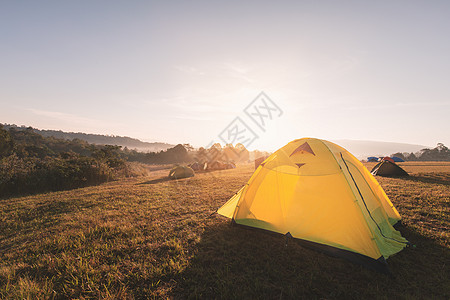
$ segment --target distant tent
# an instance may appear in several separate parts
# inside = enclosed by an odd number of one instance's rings
[[[231,163],[219,162],[221,161],[214,160],[216,161],[211,161],[206,164],[205,170],[223,170],[233,168],[235,168],[235,165]]]
[[[268,156],[262,156],[264,157],[260,157],[256,159],[255,159],[254,163],[255,165],[255,171],[261,163],[268,158],[266,157]]]
[[[230,162],[225,165],[227,165],[227,169],[232,169],[236,168],[236,165],[232,162]]]
[[[200,162],[196,162],[190,165],[188,166],[195,171],[200,171],[204,169],[204,165],[199,163]]]
[[[377,157],[368,157],[367,160],[369,162],[376,162],[380,159]]]
[[[220,162],[218,161],[210,161],[212,162],[208,162],[207,166],[207,170],[218,170],[222,169],[222,166]]]
[[[408,176],[409,174],[399,166],[393,162],[387,160],[383,160],[374,166],[374,167],[371,171],[371,175],[376,175],[389,177],[402,176]]]
[[[395,156],[394,156],[391,158],[395,161],[393,162],[405,162],[403,159]]]
[[[187,166],[177,166],[173,168],[172,168],[169,174],[169,178],[174,179],[178,179],[183,178],[192,177],[195,175],[194,170]]]
[[[394,163],[394,160],[390,157],[385,157],[381,159],[383,160],[381,161],[385,160],[383,161],[389,161],[393,163]]]

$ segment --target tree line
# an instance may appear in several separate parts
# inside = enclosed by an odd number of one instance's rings
[[[392,155],[401,158],[406,161],[450,161],[450,152],[449,148],[442,143],[438,143],[435,148],[427,148],[423,149],[416,153],[396,153]]]
[[[20,129],[11,128],[5,131],[0,124],[0,197],[68,189],[92,185],[115,179],[119,176],[125,176],[130,172],[124,160],[120,155],[120,148],[116,146],[96,146],[80,140],[74,140],[70,141],[43,136],[34,132],[32,128]]]
[[[67,140],[39,134],[31,127],[12,127],[4,128],[0,123],[0,198],[6,196],[69,189],[98,184],[126,176],[132,175],[128,162],[137,162],[147,164],[179,164],[195,162],[207,162],[216,161],[240,163],[250,161],[251,156],[263,154],[259,151],[249,152],[241,143],[234,146],[230,144],[223,147],[219,144],[215,144],[208,148],[195,149],[189,144],[179,144],[172,148],[156,152],[142,152],[114,145],[95,145],[80,139]]]
[[[45,137],[53,137],[58,139],[71,140],[78,139],[87,142],[91,144],[103,145],[107,144],[112,145],[120,145],[124,147],[143,149],[147,151],[156,151],[165,150],[174,146],[166,143],[162,143],[154,142],[150,143],[141,141],[137,139],[124,136],[105,135],[97,134],[90,134],[78,132],[66,132],[59,130],[47,130],[32,128],[33,131]],[[14,124],[3,124],[3,128],[7,130],[13,128],[19,130],[28,128],[25,126],[18,126]]]

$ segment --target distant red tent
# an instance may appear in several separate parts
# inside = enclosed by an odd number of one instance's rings
[[[385,157],[381,160],[388,161],[394,163],[395,163],[393,159],[390,157]]]
[[[266,159],[267,159],[267,156],[262,156],[264,157],[260,157],[256,159],[255,158],[254,164],[255,162],[255,171],[261,163]]]

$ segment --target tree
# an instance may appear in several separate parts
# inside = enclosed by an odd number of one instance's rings
[[[417,158],[415,154],[411,152],[406,158],[406,160],[411,161],[417,161]]]
[[[202,147],[200,147],[197,152],[195,156],[195,160],[201,163],[204,163],[208,161],[208,154],[206,149]]]
[[[122,146],[112,145],[105,145],[99,149],[95,149],[92,154],[92,157],[99,161],[102,161],[108,164],[108,166],[113,167],[111,168],[116,168],[120,167],[124,165],[124,161],[121,159],[119,151],[120,151],[121,147]]]
[[[419,158],[419,160],[424,161],[450,161],[450,152],[448,148],[442,143],[438,143],[436,147],[432,149],[423,149]]]
[[[399,152],[397,153],[392,154],[392,156],[400,158],[406,161],[407,160],[404,154]]]
[[[438,143],[436,148],[440,151],[438,152],[447,152],[449,149],[442,143]]]
[[[221,143],[214,143],[208,150],[208,161],[222,160],[222,148],[220,144]]]
[[[243,162],[248,161],[250,157],[249,152],[245,147],[243,144],[239,143],[237,144],[236,144],[235,148],[239,154],[239,162]]]
[[[187,144],[183,144],[183,146],[188,152],[192,152],[194,151],[194,147],[188,143]]]
[[[192,160],[188,152],[183,145],[179,144],[174,147],[166,150],[165,152],[161,152],[159,156],[161,160],[160,163],[177,163],[188,162]]]
[[[3,129],[3,125],[0,124],[0,158],[2,158],[11,155],[13,151],[14,147],[14,143],[12,138],[9,132]]]

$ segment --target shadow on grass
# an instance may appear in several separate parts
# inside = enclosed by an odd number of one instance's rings
[[[11,192],[2,191],[2,194],[0,194],[0,202],[14,198],[33,196],[41,194],[53,193],[62,192],[72,191],[85,188],[99,186],[106,183],[115,182],[119,179],[111,179],[100,182],[89,184],[83,184],[71,186],[63,187],[58,187],[46,188],[38,187],[32,190],[22,190]]]
[[[164,176],[164,177],[159,178],[135,184],[138,185],[149,185],[161,183],[166,182],[175,182],[192,179],[193,177],[180,178],[176,179],[169,178],[168,176]]]
[[[294,239],[287,242],[283,236],[244,228],[223,223],[210,227],[204,234],[196,249],[196,254],[187,269],[176,277],[177,284],[173,296],[177,298],[199,298],[248,299],[263,298],[267,299],[334,298],[449,298],[450,277],[449,270],[445,266],[450,258],[449,250],[429,239],[407,228],[402,228],[403,235],[416,245],[415,249],[409,248],[390,258],[388,263],[394,277],[371,271],[361,266],[302,247]]]
[[[178,180],[188,179],[186,178],[180,178],[175,180],[168,177],[169,176],[163,176],[165,177],[158,178],[143,182],[139,183],[137,183],[137,185],[156,184],[165,182],[169,181],[173,181],[175,182]],[[220,171],[224,171],[227,169],[222,169],[224,170],[207,170],[195,171],[195,174],[206,174],[215,172]],[[188,178],[192,178],[193,177],[188,177]]]
[[[440,185],[450,186],[450,173],[426,173],[422,174],[421,173],[417,174],[413,174],[409,176],[402,178],[403,179],[415,182],[427,183],[436,184],[442,184]]]
[[[173,180],[168,177],[168,176],[164,176],[166,177],[163,177],[151,180],[145,182],[137,183],[137,185],[139,185],[154,184],[170,181],[172,181]]]

